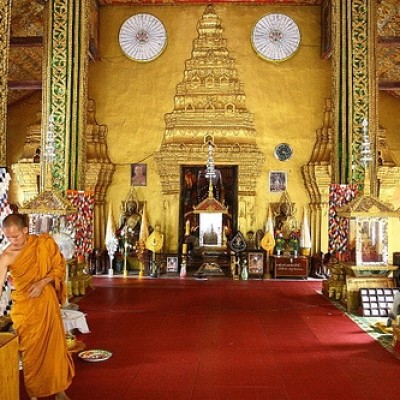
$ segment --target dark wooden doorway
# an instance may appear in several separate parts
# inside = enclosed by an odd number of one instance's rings
[[[180,172],[181,176],[180,193],[179,239],[180,250],[185,239],[185,227],[188,220],[190,225],[190,232],[193,239],[197,237],[198,221],[195,215],[189,215],[194,208],[208,196],[209,192],[209,181],[205,174],[205,165],[183,165]],[[216,176],[213,180],[213,195],[221,203],[226,206],[230,215],[224,217],[223,225],[227,227],[229,232],[235,233],[237,229],[238,191],[238,166],[232,165],[228,166],[216,165]],[[189,253],[193,248],[189,243],[188,249]]]

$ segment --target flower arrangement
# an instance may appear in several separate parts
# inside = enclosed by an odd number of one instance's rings
[[[282,233],[277,229],[275,232],[275,249],[278,254],[282,251],[284,251],[286,247],[286,241],[283,237]]]
[[[291,232],[290,237],[288,243],[291,250],[296,251],[300,250],[299,249],[300,235],[300,231],[297,229],[295,229]]]
[[[299,230],[295,227],[291,232],[288,238],[285,239],[279,229],[275,230],[275,249],[278,254],[280,254],[280,252],[289,251],[298,252],[300,249],[300,239],[301,235]]]

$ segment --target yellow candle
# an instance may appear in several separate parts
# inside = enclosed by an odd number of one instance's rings
[[[189,235],[190,233],[190,222],[191,221],[187,220],[185,226],[185,235]]]
[[[182,253],[185,254],[187,253],[187,245],[185,242],[182,246]]]

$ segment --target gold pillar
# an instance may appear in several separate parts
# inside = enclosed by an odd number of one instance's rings
[[[88,73],[89,33],[89,0],[51,0],[46,3],[45,22],[45,39],[43,100],[42,148],[48,125],[49,116],[54,115],[54,126],[56,157],[52,170],[54,187],[62,192],[68,189],[81,189],[83,180],[83,163],[84,154],[82,133],[86,124],[87,77]]]
[[[327,251],[328,247],[329,187],[331,183],[364,184],[364,167],[360,160],[360,150],[362,142],[363,120],[367,121],[372,154],[376,154],[377,141],[376,88],[375,64],[376,18],[375,2],[367,0],[334,0],[330,3],[332,18],[333,55],[332,59],[333,75],[333,101],[328,99],[325,107],[323,127],[317,131],[316,142],[310,160],[303,168],[304,181],[310,195],[311,223],[313,251]],[[371,164],[372,183],[371,188],[371,195],[377,195],[377,163],[375,157]]]
[[[8,65],[10,30],[11,0],[0,0],[0,166],[6,166],[6,138],[7,116],[7,87]]]
[[[335,161],[332,150],[333,146],[333,104],[331,99],[327,99],[324,110],[322,127],[317,130],[316,135],[316,141],[309,161],[302,169],[305,184],[311,198],[310,207],[312,253],[320,251],[326,252],[328,248],[328,223],[329,187],[333,180],[332,167]]]
[[[88,191],[93,191],[95,196],[94,213],[94,248],[104,248],[105,244],[106,223],[107,217],[106,194],[109,185],[110,185],[115,168],[115,166],[110,160],[108,156],[107,141],[107,126],[98,124],[95,117],[95,101],[89,98],[88,105],[87,125],[85,130],[86,154],[85,156],[86,160],[84,171],[84,189]]]
[[[377,128],[376,101],[375,51],[376,45],[376,6],[374,1],[366,0],[335,0],[333,9],[334,49],[334,83],[335,113],[335,153],[338,157],[339,162],[335,164],[335,182],[340,183],[354,183],[364,185],[364,168],[360,161],[360,148],[362,141],[362,124],[364,119],[367,121],[372,153],[375,154],[375,145]],[[371,164],[372,190],[371,194],[376,195],[376,164],[375,159]]]

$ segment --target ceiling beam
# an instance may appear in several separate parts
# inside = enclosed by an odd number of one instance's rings
[[[400,81],[385,81],[383,82],[379,82],[378,88],[381,90],[389,91],[400,90]]]
[[[379,37],[378,39],[378,43],[380,46],[389,47],[395,47],[400,46],[400,36],[385,36],[383,37]]]
[[[42,83],[41,81],[31,80],[25,80],[23,81],[9,81],[8,84],[8,90],[41,90],[42,88]]]
[[[11,37],[10,40],[10,47],[43,47],[43,37],[41,36],[20,36],[18,37]]]

